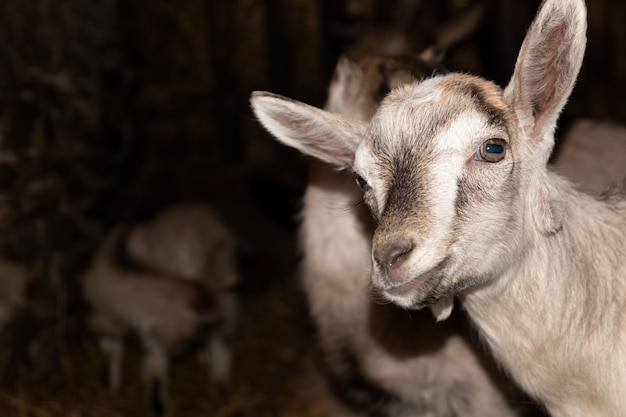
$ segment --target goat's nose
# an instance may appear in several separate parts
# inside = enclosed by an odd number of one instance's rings
[[[393,242],[393,243],[375,248],[373,255],[374,255],[374,259],[381,271],[384,271],[388,278],[393,281],[401,281],[407,279],[399,271],[404,263],[408,258],[408,254],[412,251],[414,246],[411,241],[406,240],[406,241]]]

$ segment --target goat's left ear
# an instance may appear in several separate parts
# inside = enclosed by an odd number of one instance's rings
[[[250,99],[253,111],[263,126],[281,142],[317,159],[342,167],[348,167],[352,165],[354,158],[354,153],[365,132],[367,124],[349,120],[340,116],[300,102],[276,94],[265,92],[253,92]]]
[[[513,75],[504,92],[504,99],[513,110],[524,136],[532,142],[531,147],[539,151],[535,156],[548,160],[554,144],[554,132],[559,114],[565,105],[573,87],[582,63],[586,41],[586,10],[584,0],[544,0],[528,32],[520,50]]]

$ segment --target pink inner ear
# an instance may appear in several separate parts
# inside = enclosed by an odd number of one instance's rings
[[[290,117],[282,117],[279,119],[281,124],[286,128],[290,130],[299,134],[305,134],[311,131],[311,123],[309,120],[297,117],[298,116],[292,116]]]
[[[322,152],[327,155],[333,158],[339,162],[351,166],[354,160],[353,150],[347,148],[342,144],[327,139],[323,137],[312,138],[312,142],[311,146],[318,148]]]
[[[354,161],[353,155],[351,154],[347,155],[343,154],[339,155],[336,155],[335,157],[338,161],[343,163],[349,166],[352,166]]]
[[[567,29],[564,25],[560,25],[547,35],[542,42],[533,44],[527,52],[525,67],[520,76],[525,79],[523,83],[531,109],[534,122],[534,126],[529,139],[536,145],[545,139],[545,128],[550,128],[549,124],[555,123],[561,107],[569,94],[569,90],[575,78],[571,73],[571,58],[569,54],[569,48],[563,48],[563,42],[571,42],[566,33]]]
[[[532,131],[529,137],[530,142],[534,145],[537,145],[544,141],[545,138],[542,129],[544,125],[546,116],[544,112],[536,117],[534,126]]]

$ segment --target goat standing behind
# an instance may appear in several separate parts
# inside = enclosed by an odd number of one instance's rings
[[[326,160],[353,167],[371,213],[378,220],[372,241],[372,285],[386,298],[409,309],[432,306],[441,320],[451,313],[453,297],[459,298],[495,355],[527,392],[542,402],[553,416],[623,416],[626,405],[626,262],[626,197],[623,191],[597,199],[577,191],[571,183],[546,169],[554,143],[554,131],[558,117],[570,94],[581,65],[585,47],[586,13],[584,0],[545,0],[523,43],[511,81],[504,90],[478,77],[456,74],[428,79],[396,90],[386,98],[370,124],[353,121],[268,93],[254,93],[252,100],[257,116],[274,135],[284,142]]]

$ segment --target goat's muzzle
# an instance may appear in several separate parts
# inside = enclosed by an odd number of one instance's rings
[[[385,280],[392,286],[405,280],[406,278],[406,269],[404,267],[414,248],[413,241],[406,239],[401,239],[397,240],[392,240],[387,243],[375,245],[372,254],[376,269],[383,275]]]

